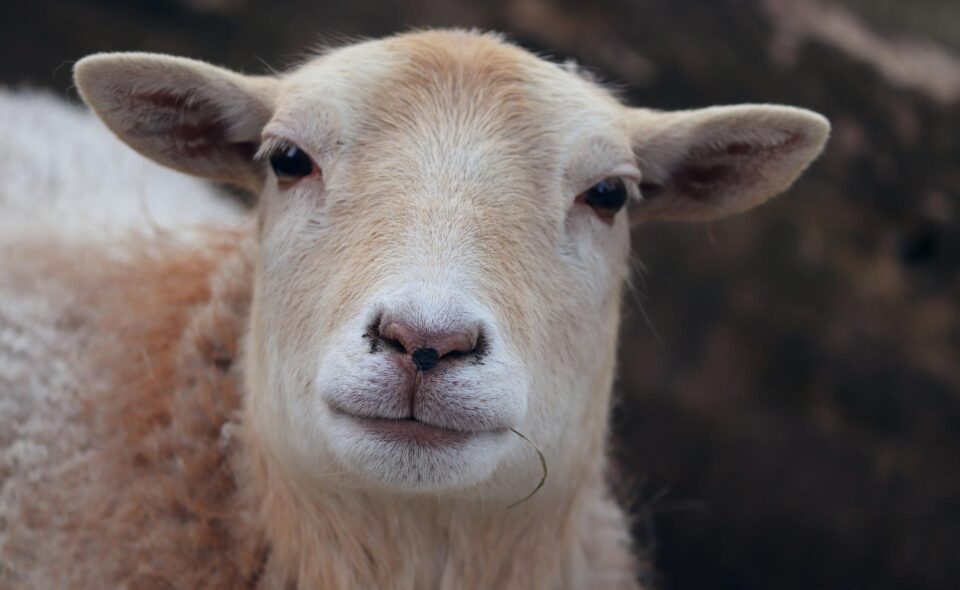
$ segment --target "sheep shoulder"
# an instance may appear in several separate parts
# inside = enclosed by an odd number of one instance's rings
[[[238,359],[250,296],[251,263],[244,231],[221,231],[187,242],[167,236],[128,241],[119,256],[117,243],[100,250],[86,243],[80,258],[76,248],[37,243],[5,244],[0,271],[0,526],[0,579],[3,587],[181,587],[236,588],[256,586],[266,558],[247,499],[238,490],[237,474],[243,469],[238,447],[241,394]]]

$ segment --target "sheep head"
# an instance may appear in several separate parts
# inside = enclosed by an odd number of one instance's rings
[[[398,493],[477,494],[507,502],[518,498],[540,475],[537,459],[512,430],[524,433],[543,451],[552,467],[548,490],[601,473],[622,286],[627,275],[630,228],[646,220],[706,220],[746,210],[785,190],[820,152],[830,129],[824,117],[802,109],[762,104],[665,113],[625,106],[601,86],[490,35],[453,31],[417,32],[329,51],[284,74],[254,78],[184,58],[138,53],[93,55],[76,64],[76,82],[85,101],[122,140],[147,157],[184,172],[245,187],[258,193],[256,274],[246,362],[247,418],[277,465],[310,485],[341,486]]]

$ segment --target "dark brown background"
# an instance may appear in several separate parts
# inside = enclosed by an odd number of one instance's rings
[[[672,109],[740,102],[783,102],[819,110],[835,123],[829,150],[788,195],[746,216],[704,226],[649,226],[635,231],[634,253],[647,269],[636,279],[623,330],[618,406],[615,413],[616,455],[624,470],[623,488],[637,515],[636,533],[656,567],[651,579],[662,589],[872,588],[956,588],[960,577],[960,255],[960,4],[953,0],[597,0],[587,3],[558,0],[351,2],[243,0],[122,0],[3,2],[0,23],[0,83],[50,87],[70,98],[70,66],[81,55],[100,50],[146,50],[184,54],[255,73],[292,63],[307,47],[423,26],[458,25],[502,30],[526,47],[581,61],[639,105]]]

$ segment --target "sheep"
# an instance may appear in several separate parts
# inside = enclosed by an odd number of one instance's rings
[[[626,107],[605,87],[487,33],[433,29],[328,50],[283,75],[250,77],[191,59],[144,53],[97,54],[76,63],[75,82],[84,101],[121,141],[162,166],[257,193],[256,211],[242,221],[225,212],[185,239],[178,229],[60,233],[54,224],[0,240],[0,420],[0,580],[15,588],[640,588],[640,559],[630,540],[629,519],[611,493],[606,451],[620,309],[632,227],[651,221],[700,221],[745,211],[786,190],[821,151],[830,132],[826,118],[801,108],[748,104],[672,112]]]

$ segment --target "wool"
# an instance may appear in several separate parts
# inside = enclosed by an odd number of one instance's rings
[[[96,259],[93,273],[70,271],[60,251],[33,252],[33,263],[43,260],[71,290],[78,310],[85,310],[73,330],[82,333],[84,355],[73,361],[81,391],[71,396],[70,411],[50,412],[79,432],[72,441],[84,450],[62,449],[56,429],[35,440],[45,448],[35,478],[9,477],[4,482],[4,491],[11,501],[4,503],[4,517],[15,525],[4,532],[4,570],[27,587],[118,587],[230,588],[251,586],[263,561],[263,546],[250,534],[237,535],[236,528],[244,526],[233,465],[240,397],[235,361],[249,301],[249,263],[238,247],[239,235],[209,235],[200,251],[162,238],[137,255],[133,245],[124,260]],[[59,555],[55,567],[30,570],[9,556],[18,554],[30,556]],[[61,392],[55,384],[31,388],[52,397]],[[76,456],[64,468],[58,451]],[[43,407],[33,407],[34,415],[44,415]]]

